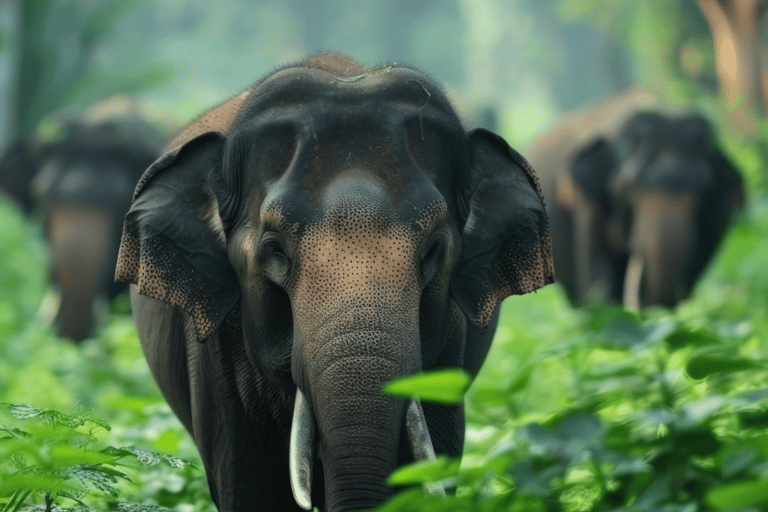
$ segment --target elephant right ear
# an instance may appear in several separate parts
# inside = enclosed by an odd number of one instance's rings
[[[148,168],[137,185],[131,208],[126,215],[115,275],[116,280],[137,285],[139,293],[179,307],[193,319],[198,341],[205,341],[216,329],[239,298],[239,289],[235,273],[228,259],[225,234],[219,211],[219,201],[211,185],[221,173],[225,136],[216,132],[208,132],[165,154]]]
[[[535,172],[528,162],[499,136],[485,129],[476,129],[468,133],[471,185],[465,190],[468,209],[468,215],[461,237],[461,251],[450,287],[452,297],[478,332],[485,332],[496,309],[503,299],[511,295],[528,293],[554,281],[552,249],[543,197]]]

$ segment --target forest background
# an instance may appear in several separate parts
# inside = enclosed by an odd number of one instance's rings
[[[527,144],[566,112],[640,83],[675,105],[693,105],[717,126],[720,140],[745,175],[749,201],[692,297],[674,309],[653,308],[636,315],[616,308],[572,309],[558,285],[504,302],[500,327],[487,363],[467,394],[467,446],[463,464],[446,459],[397,472],[392,483],[408,487],[380,510],[470,510],[692,512],[708,510],[758,511],[768,509],[768,202],[766,191],[768,132],[764,120],[765,19],[758,15],[717,22],[717,10],[734,13],[745,6],[764,13],[759,0],[394,0],[390,2],[351,0],[218,1],[198,0],[6,0],[0,3],[0,149],[20,137],[52,137],[62,120],[114,95],[131,96],[159,131],[169,135],[204,110],[277,66],[325,48],[345,52],[370,65],[395,62],[418,66],[445,85],[468,125],[491,125],[524,154]],[[192,442],[160,396],[142,356],[125,296],[114,303],[101,335],[78,346],[58,337],[35,315],[46,292],[46,250],[38,217],[26,218],[13,203],[0,198],[0,402],[22,404],[0,406],[0,510],[141,510],[212,511],[204,474]],[[459,376],[421,385],[460,396],[465,382]],[[432,497],[417,484],[439,478],[454,492],[447,498]]]

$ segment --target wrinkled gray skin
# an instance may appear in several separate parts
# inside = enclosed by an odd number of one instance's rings
[[[575,304],[607,302],[622,303],[631,310],[657,303],[671,307],[686,298],[721,241],[734,214],[744,202],[744,192],[740,176],[719,150],[706,120],[695,114],[670,115],[654,109],[648,96],[637,90],[607,103],[575,114],[536,140],[526,154],[541,176],[551,226],[557,279]]]
[[[55,321],[59,335],[79,341],[92,334],[96,323],[96,307],[98,302],[105,303],[127,288],[123,283],[114,283],[113,270],[119,245],[123,219],[130,205],[131,194],[138,179],[149,164],[159,155],[160,140],[151,128],[142,121],[131,118],[111,118],[95,123],[74,122],[67,125],[62,139],[54,143],[42,144],[21,140],[10,147],[0,163],[0,186],[29,213],[37,209],[43,216],[46,237],[51,249],[50,279],[60,295]]]
[[[464,131],[441,89],[421,73],[398,66],[370,70],[338,54],[319,54],[303,62],[280,69],[206,113],[184,130],[142,178],[126,221],[116,277],[132,283],[132,304],[139,336],[152,372],[171,407],[194,437],[206,470],[213,500],[222,512],[285,511],[313,505],[327,511],[356,510],[378,505],[392,493],[385,479],[397,466],[434,452],[458,456],[462,450],[464,426],[462,407],[424,404],[422,422],[407,401],[385,396],[381,387],[392,378],[431,368],[460,367],[476,374],[492,338],[499,301],[510,294],[530,292],[552,280],[551,252],[545,214],[532,168],[500,138],[485,130]],[[291,450],[299,468],[292,477],[289,468],[289,439],[298,439]]]

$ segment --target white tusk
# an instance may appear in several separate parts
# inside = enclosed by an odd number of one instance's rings
[[[639,311],[640,307],[640,291],[644,266],[643,257],[638,253],[633,253],[627,265],[623,290],[623,302],[625,309],[635,312]]]
[[[51,325],[55,319],[61,307],[61,292],[56,288],[49,288],[44,296],[36,313],[36,318],[47,326]]]
[[[291,429],[289,449],[289,466],[292,491],[296,502],[300,507],[306,510],[312,510],[311,494],[312,486],[313,458],[313,449],[315,434],[312,413],[308,403],[301,391],[297,389]]]
[[[414,397],[408,407],[406,414],[406,429],[409,441],[413,454],[415,460],[434,460],[436,457],[426,422],[420,402],[418,398]],[[441,496],[445,496],[445,490],[443,485],[439,481],[434,483],[426,483],[425,487],[430,494]]]

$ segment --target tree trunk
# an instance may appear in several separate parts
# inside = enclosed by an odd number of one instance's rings
[[[716,68],[722,102],[725,112],[740,132],[745,134],[753,131],[756,126],[755,115],[765,115],[768,102],[768,67],[766,63],[766,55],[762,42],[762,23],[768,4],[768,0],[697,0],[700,8],[708,22],[714,39]]]

